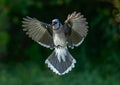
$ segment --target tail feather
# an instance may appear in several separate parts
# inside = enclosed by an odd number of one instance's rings
[[[47,66],[52,70],[54,70],[52,71],[59,75],[64,75],[64,74],[69,72],[69,70],[70,72],[73,67],[74,69],[74,63],[75,65],[76,61],[68,51],[66,48],[62,49],[64,48],[61,49],[60,47],[59,50],[60,50],[62,51],[58,51],[58,49],[56,49],[54,50],[52,54],[47,58],[49,59],[46,59],[45,63],[49,65]]]

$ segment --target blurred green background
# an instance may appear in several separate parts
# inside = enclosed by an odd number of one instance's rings
[[[120,0],[0,0],[0,85],[48,85],[50,84],[55,85],[120,85]],[[69,49],[71,53],[77,61],[76,66],[72,71],[65,75],[61,76],[59,76],[52,72],[44,63],[45,59],[50,55],[52,51],[49,49],[43,47],[38,44],[30,39],[22,30],[23,28],[21,27],[22,23],[21,22],[23,17],[29,16],[38,18],[41,21],[48,22],[46,23],[51,23],[51,20],[55,18],[59,18],[63,23],[67,16],[67,14],[74,12],[73,11],[81,12],[87,19],[87,20],[89,24],[89,31],[87,36],[85,40],[82,44],[82,45],[77,48],[73,50]]]

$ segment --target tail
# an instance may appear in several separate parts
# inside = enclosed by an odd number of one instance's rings
[[[55,48],[55,49],[51,55],[46,59],[45,63],[49,65],[47,66],[52,70],[54,70],[52,71],[59,75],[64,75],[64,74],[69,72],[69,70],[70,72],[73,67],[74,69],[74,63],[75,65],[76,61],[68,51],[66,46],[65,48],[61,47],[63,48]]]

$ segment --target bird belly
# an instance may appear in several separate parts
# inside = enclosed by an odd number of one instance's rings
[[[54,38],[54,42],[55,46],[66,46],[66,42],[65,37],[66,36],[62,35],[61,36],[57,34],[55,34]]]

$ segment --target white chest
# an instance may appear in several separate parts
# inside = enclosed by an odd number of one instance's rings
[[[54,37],[54,43],[56,46],[61,45],[59,46],[64,46],[66,43],[65,37],[62,33],[61,35],[59,34],[55,34]]]

